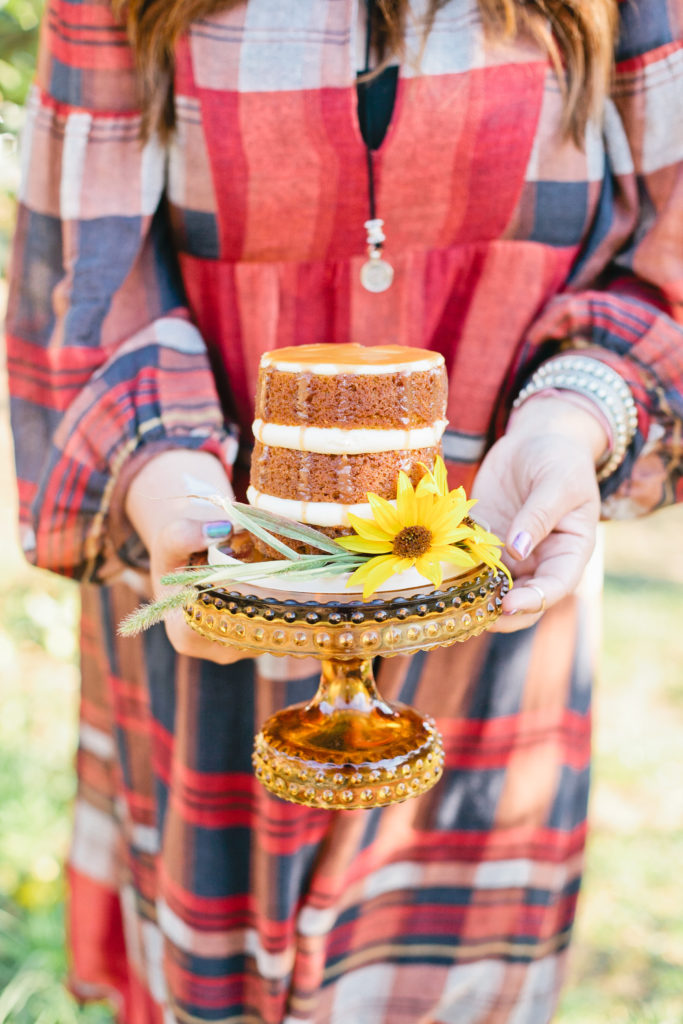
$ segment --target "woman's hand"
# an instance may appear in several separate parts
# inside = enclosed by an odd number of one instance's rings
[[[176,449],[161,454],[150,460],[131,481],[126,498],[126,513],[149,552],[152,596],[156,601],[178,588],[162,586],[160,578],[173,569],[187,565],[191,554],[207,548],[207,540],[203,530],[205,523],[221,516],[211,504],[186,498],[187,493],[232,495],[232,489],[221,463],[213,456],[205,453]],[[181,609],[177,609],[165,618],[166,631],[172,645],[178,653],[223,664],[253,656],[246,652],[203,638],[186,623]]]
[[[600,421],[589,412],[559,397],[537,396],[526,401],[512,418],[508,431],[487,453],[475,481],[472,496],[480,500],[474,511],[505,543],[506,559],[515,578],[515,587],[503,600],[503,614],[493,628],[504,633],[527,627],[537,621],[544,609],[555,604],[575,589],[593,550],[600,511],[600,501],[594,465],[607,447],[608,439]]]

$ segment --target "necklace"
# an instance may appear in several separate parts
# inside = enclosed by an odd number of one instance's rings
[[[360,280],[363,287],[368,291],[375,293],[385,292],[391,285],[395,274],[391,264],[383,258],[384,245],[386,238],[383,228],[384,224],[383,220],[377,217],[373,152],[379,145],[382,140],[374,137],[371,122],[371,103],[369,102],[368,85],[380,85],[380,77],[369,83],[359,83],[359,114],[366,153],[366,162],[368,177],[369,218],[363,223],[367,234],[366,240],[368,259],[362,266],[360,272]],[[368,74],[370,70],[370,60],[372,25],[375,0],[366,0],[367,14],[367,22],[365,46],[365,66],[361,74]],[[384,85],[388,84],[392,91],[388,122],[393,104],[396,69],[386,68],[384,74]]]

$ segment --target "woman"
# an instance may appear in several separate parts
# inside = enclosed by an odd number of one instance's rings
[[[35,92],[30,105],[7,340],[26,552],[34,562],[83,579],[83,685],[78,796],[69,871],[73,989],[82,996],[111,994],[126,1024],[208,1021],[421,1024],[548,1021],[556,1002],[581,873],[589,760],[590,610],[573,592],[592,549],[599,508],[597,465],[607,513],[636,515],[681,497],[680,472],[672,455],[683,417],[680,198],[681,2],[622,3],[612,97],[606,98],[615,31],[610,0],[576,4],[476,0],[371,5],[368,65],[365,7],[354,0],[130,1],[127,30],[106,2],[50,0]],[[313,692],[315,667],[219,650],[177,621],[136,641],[116,639],[115,626],[167,568],[205,544],[209,512],[182,495],[229,490],[230,466],[237,454],[234,487],[243,488],[256,369],[261,352],[286,343],[347,340],[425,345],[443,351],[451,377],[446,445],[453,481],[474,489],[482,513],[504,538],[519,580],[497,631],[461,647],[381,664],[382,690],[437,716],[448,749],[445,779],[422,798],[372,812],[328,813],[283,803],[256,787],[249,765],[252,732],[270,711]],[[356,71],[399,63],[394,103],[368,100],[390,123],[383,141],[357,119]],[[393,284],[373,294],[360,281],[367,217],[383,219]],[[566,351],[587,356],[579,372],[556,359]]]

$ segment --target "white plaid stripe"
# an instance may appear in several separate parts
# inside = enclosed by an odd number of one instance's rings
[[[647,174],[669,166],[683,159],[683,132],[679,131],[680,125],[672,123],[672,111],[680,111],[683,97],[683,49],[678,49],[664,60],[645,65],[642,82],[645,103],[643,149],[637,170]]]
[[[244,41],[240,51],[239,88],[242,92],[280,91],[318,88],[327,47],[349,46],[349,31],[344,29],[339,33],[328,33],[326,23],[328,5],[314,0],[300,0],[295,4],[283,4],[276,0],[249,0],[246,13]]]
[[[118,825],[112,817],[90,804],[78,799],[75,806],[73,832],[69,861],[73,868],[87,877],[108,886],[115,887],[118,880],[117,846],[119,839]]]
[[[612,172],[617,175],[627,175],[632,174],[634,169],[632,153],[622,120],[613,100],[608,100],[605,107],[604,116],[604,135]]]
[[[164,186],[166,157],[166,151],[156,136],[152,136],[142,149],[140,176],[140,211],[142,215],[152,215],[158,206]]]
[[[438,11],[432,29],[422,52],[424,16],[429,7],[424,0],[411,4],[412,14],[407,27],[406,40],[408,56],[401,73],[406,77],[459,73],[483,66],[486,62],[480,15],[476,0],[447,5]]]
[[[416,862],[404,861],[390,864],[368,876],[365,882],[364,891],[364,899],[370,900],[386,892],[408,889],[413,890],[420,886],[424,873],[424,867]]]
[[[481,889],[523,888],[530,884],[533,870],[533,863],[525,859],[514,859],[516,860],[483,862],[479,866],[475,874],[474,888]]]
[[[529,965],[526,972],[520,996],[509,1018],[509,1024],[545,1024],[550,1020],[557,996],[559,958],[555,956],[548,956]]]
[[[371,1024],[375,1021],[385,1020],[385,1007],[391,995],[394,980],[398,967],[388,963],[371,965],[345,973],[336,984],[331,1024],[350,1024]]]
[[[86,722],[82,722],[79,731],[79,746],[84,750],[103,760],[111,760],[115,757],[116,749],[112,736],[94,727]]]
[[[91,114],[83,111],[70,113],[67,119],[64,138],[60,186],[60,215],[63,220],[77,220],[81,215],[81,200],[88,141],[93,118]]]
[[[180,950],[196,956],[207,958],[219,958],[243,952],[253,957],[259,972],[263,977],[274,980],[285,978],[290,974],[294,964],[296,949],[292,943],[279,953],[270,953],[264,946],[256,929],[252,928],[223,930],[197,929],[181,919],[165,902],[160,901],[157,906],[159,926],[164,936]]]
[[[39,97],[39,92],[34,85],[30,90],[25,109],[25,120],[22,133],[20,152],[21,169],[18,195],[19,201],[26,204],[30,188],[30,174],[33,152],[33,141],[35,126],[40,104]]]
[[[474,963],[455,966],[449,969],[444,980],[443,994],[432,1018],[441,1024],[476,1024],[483,1020],[492,999],[500,992],[504,982],[505,966],[501,960],[485,959]],[[419,1024],[428,1024],[425,1020]]]
[[[150,921],[143,921],[141,925],[141,932],[146,968],[146,978],[153,998],[158,1002],[163,1004],[167,998],[167,988],[163,970],[163,950],[164,940],[161,932],[157,925]]]
[[[584,181],[597,182],[602,180],[605,160],[605,144],[601,125],[593,119],[586,126],[584,149],[577,147],[573,140],[562,136],[556,128],[562,115],[563,101],[554,72],[550,68],[547,73],[543,99],[525,178],[529,182],[551,181],[558,182]]]

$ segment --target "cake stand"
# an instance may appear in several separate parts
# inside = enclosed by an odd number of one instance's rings
[[[267,652],[277,655],[314,656],[323,663],[319,689],[311,701],[286,708],[269,717],[255,738],[253,760],[256,776],[269,791],[289,801],[315,807],[339,809],[367,808],[398,802],[429,790],[443,773],[443,745],[433,720],[402,704],[388,704],[378,693],[373,675],[373,659],[448,646],[482,632],[500,615],[502,599],[509,585],[504,573],[482,565],[435,590],[423,588],[386,592],[366,603],[353,594],[306,594],[285,598],[283,592],[244,584],[205,591],[184,606],[186,620],[201,635],[222,644],[236,646],[255,655]]]

